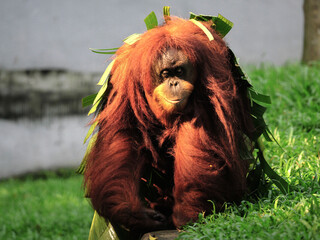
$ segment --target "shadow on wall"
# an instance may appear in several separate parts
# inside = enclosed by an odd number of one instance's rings
[[[0,142],[0,178],[6,178],[8,177],[44,169],[54,169],[62,167],[72,167],[76,168],[80,163],[86,148],[82,143],[87,131],[87,125],[92,117],[86,117],[88,109],[83,109],[81,103],[81,98],[90,94],[97,92],[96,84],[101,74],[72,72],[61,70],[27,70],[25,71],[0,71],[0,131],[2,135],[2,139]]]
[[[22,117],[37,118],[47,116],[59,116],[84,113],[86,112],[81,105],[81,98],[89,94],[95,93],[97,89],[94,84],[101,74],[71,72],[63,70],[27,70],[23,71],[0,71],[0,118],[9,119],[14,119]]]

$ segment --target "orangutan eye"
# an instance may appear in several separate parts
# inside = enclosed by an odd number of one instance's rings
[[[177,67],[175,70],[175,75],[178,77],[182,77],[184,74],[184,68],[182,67]]]
[[[170,74],[168,70],[165,70],[161,71],[160,75],[162,79],[164,79],[169,78]]]

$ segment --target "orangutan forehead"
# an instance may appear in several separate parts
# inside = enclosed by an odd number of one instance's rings
[[[173,49],[169,49],[165,51],[155,63],[155,67],[154,65],[156,71],[159,72],[164,69],[168,69],[173,68],[180,66],[189,65],[190,63],[187,57],[181,50]]]

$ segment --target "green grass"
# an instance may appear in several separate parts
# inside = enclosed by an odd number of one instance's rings
[[[272,104],[266,113],[265,118],[272,132],[284,151],[274,143],[265,142],[265,155],[271,166],[293,186],[293,190],[287,195],[282,194],[274,185],[265,196],[256,200],[244,200],[240,206],[227,207],[225,212],[212,215],[206,218],[200,216],[199,221],[184,228],[184,232],[180,233],[180,239],[301,239],[320,239],[320,107],[320,64],[309,67],[296,64],[281,67],[263,66],[259,68],[248,68],[247,72],[255,89],[259,92],[272,96]]]
[[[11,179],[0,183],[0,239],[4,239],[8,240],[13,239],[71,239],[87,239],[93,213],[88,201],[83,196],[83,192],[81,188],[82,180],[82,176],[70,173],[70,171],[62,174],[48,172],[17,179]]]
[[[320,93],[320,64],[310,67],[292,64],[282,67],[262,66],[258,68],[250,67],[247,71],[256,90],[262,93],[270,95],[273,102],[266,113],[265,118],[273,134],[284,150],[280,148],[274,143],[265,142],[266,149],[265,154],[268,161],[274,169],[290,183],[295,189],[285,196],[274,186],[267,192],[265,196],[254,200],[244,200],[240,206],[229,206],[224,213],[214,214],[206,218],[200,217],[199,221],[184,228],[184,232],[180,233],[180,239],[320,239]],[[13,179],[0,182],[0,239],[87,239],[93,212],[81,189],[82,177],[66,171],[57,173],[48,172],[17,179]]]

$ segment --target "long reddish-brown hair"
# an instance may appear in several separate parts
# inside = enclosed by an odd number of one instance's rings
[[[99,134],[95,145],[89,158],[85,174],[85,180],[89,188],[89,194],[95,207],[103,216],[102,204],[106,195],[110,198],[111,193],[99,194],[107,189],[106,183],[101,179],[110,179],[127,156],[138,159],[139,163],[132,161],[135,172],[135,180],[139,180],[144,161],[150,161],[140,156],[140,149],[148,149],[152,154],[153,160],[152,165],[156,167],[160,160],[156,145],[152,142],[151,136],[156,136],[161,145],[166,139],[170,138],[174,146],[176,141],[188,138],[187,131],[177,137],[183,122],[190,122],[194,127],[189,131],[197,131],[193,149],[181,149],[182,146],[173,147],[171,151],[193,151],[189,155],[198,156],[198,159],[204,158],[211,154],[228,165],[235,179],[243,179],[238,183],[242,191],[245,187],[245,175],[248,167],[239,157],[239,146],[243,139],[243,134],[250,135],[251,129],[248,106],[246,95],[246,88],[241,86],[233,74],[230,54],[227,45],[222,39],[211,27],[211,22],[202,23],[211,33],[215,40],[210,41],[202,29],[190,21],[172,17],[164,25],[148,31],[142,35],[140,39],[131,45],[125,44],[117,51],[107,92],[98,118]],[[166,50],[171,48],[181,50],[188,58],[194,67],[197,73],[194,89],[184,113],[173,117],[171,125],[163,126],[150,109],[145,94],[152,94],[153,88],[153,68],[154,64]],[[138,191],[139,183],[130,183],[125,187]],[[126,197],[133,203],[139,201],[130,195]],[[189,164],[197,165],[197,156]],[[195,176],[203,173],[195,171]],[[178,153],[172,152],[173,157]]]
[[[210,31],[214,38],[211,42],[199,27],[190,21],[178,18],[173,18],[163,26],[148,31],[135,43],[131,45],[125,44],[117,51],[115,63],[113,67],[111,81],[112,89],[110,93],[108,102],[100,114],[99,121],[111,126],[107,131],[126,128],[136,121],[141,131],[145,131],[152,128],[152,124],[158,123],[151,111],[145,97],[144,91],[151,93],[153,86],[152,66],[162,53],[170,48],[182,50],[196,69],[198,74],[195,86],[195,95],[200,98],[205,97],[209,100],[215,112],[218,122],[220,126],[215,129],[215,133],[218,139],[224,139],[225,148],[232,152],[233,158],[237,153],[236,135],[241,132],[247,132],[243,127],[243,122],[238,122],[250,113],[240,112],[244,109],[237,85],[232,75],[228,48],[225,43],[217,33],[210,28],[210,23],[203,23]],[[202,103],[195,103],[197,107]],[[204,94],[208,94],[205,96],[200,96]]]

